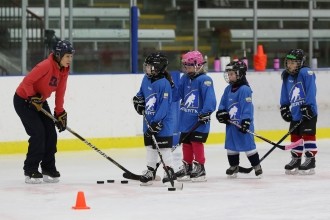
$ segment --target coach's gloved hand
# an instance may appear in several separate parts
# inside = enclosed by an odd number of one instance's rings
[[[152,122],[145,134],[147,137],[151,137],[151,135],[154,135],[161,131],[163,126],[161,123],[162,122],[155,123],[157,122],[153,122],[153,124]]]
[[[238,130],[241,132],[245,134],[246,134],[248,129],[249,129],[251,120],[249,119],[243,119],[241,122],[241,128]]]
[[[134,107],[138,114],[142,115],[145,110],[145,102],[144,97],[140,96],[135,96],[134,95],[133,100]]]
[[[314,114],[310,105],[302,105],[300,109],[302,115],[305,119],[309,120],[313,118]]]
[[[63,113],[58,114],[54,113],[54,115],[57,120],[55,123],[56,127],[58,128],[59,132],[61,132],[65,130],[67,126],[67,115],[66,111],[61,112]]]
[[[43,98],[42,95],[38,94],[34,95],[36,96],[32,96],[28,97],[28,99],[29,107],[37,111],[40,111],[42,107],[43,103],[42,98]]]
[[[218,110],[216,113],[216,117],[219,122],[220,123],[229,124],[228,120],[230,120],[230,118],[229,113],[225,110]]]
[[[291,122],[292,120],[292,116],[289,105],[284,105],[280,107],[281,115],[283,119],[287,122]]]
[[[202,113],[204,114],[199,114],[198,117],[198,122],[202,124],[206,124],[210,122],[211,118],[210,117],[211,113]]]

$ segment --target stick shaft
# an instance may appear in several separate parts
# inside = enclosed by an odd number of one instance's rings
[[[159,146],[155,137],[152,133],[151,136],[151,137],[156,147],[157,152],[160,158],[160,160],[163,166],[163,168],[165,171],[169,179],[172,186],[173,188],[174,186],[174,182],[171,175],[169,174],[169,170],[168,170],[164,161],[161,153],[160,150]],[[148,121],[144,113],[143,116],[143,117],[145,121],[148,128],[150,128],[149,122]]]
[[[100,150],[95,146],[89,142],[84,138],[74,131],[69,127],[67,125],[66,130],[67,130],[75,136],[82,141],[87,145],[93,149],[107,159],[113,163],[118,167],[124,171],[128,173],[134,174],[128,170],[113,159]],[[44,114],[50,118],[55,122],[59,121],[54,117],[54,116],[44,109],[42,108],[41,110]]]

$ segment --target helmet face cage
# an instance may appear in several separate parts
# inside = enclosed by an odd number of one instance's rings
[[[205,71],[204,69],[204,65],[206,62],[203,57],[201,53],[198,51],[190,51],[182,56],[181,66],[183,72],[189,75],[190,76],[194,76],[200,73]],[[194,68],[193,72],[188,70],[188,65],[189,67],[193,66]]]
[[[286,71],[291,74],[296,74],[299,72],[300,68],[302,68],[305,62],[306,58],[305,54],[304,56],[304,51],[301,49],[292,49],[294,50],[290,50],[289,52],[286,56],[284,61],[285,65]],[[296,66],[293,70],[292,68],[290,69],[288,65],[288,61],[290,60],[290,62],[295,62],[296,64]]]
[[[153,53],[146,57],[146,58],[143,65],[143,70],[145,74],[146,74],[148,78],[151,78],[158,75],[160,73],[162,73],[166,71],[168,64],[168,60],[166,56],[159,52],[155,53]]]
[[[60,62],[62,58],[65,54],[74,54],[75,52],[75,51],[72,45],[69,41],[65,40],[61,41],[58,41],[55,46],[53,50],[54,55],[57,61]]]
[[[247,68],[246,64],[242,61],[231,61],[226,67],[224,74],[224,78],[226,82],[233,85],[239,82],[244,78],[246,74]],[[229,71],[234,71],[236,74],[236,80],[234,81],[230,81],[228,72],[231,72]]]

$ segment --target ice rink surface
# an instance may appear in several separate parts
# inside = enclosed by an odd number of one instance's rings
[[[45,183],[37,185],[25,184],[22,168],[25,155],[0,155],[0,173],[1,177],[0,190],[0,220],[7,220],[53,219],[70,220],[150,220],[186,219],[193,220],[278,220],[330,220],[330,140],[318,140],[319,152],[316,159],[316,174],[312,176],[289,176],[284,174],[284,165],[290,161],[290,153],[279,149],[275,150],[263,161],[262,165],[264,172],[262,179],[257,179],[254,175],[254,171],[247,175],[242,173],[237,179],[228,179],[225,174],[228,164],[225,151],[222,145],[206,145],[206,160],[207,182],[197,183],[186,182],[182,191],[169,192],[160,182],[150,187],[141,187],[137,181],[130,181],[126,184],[121,184],[123,172],[116,166],[98,153],[86,146],[87,151],[79,152],[57,152],[57,167],[62,176],[60,182],[55,184]],[[145,148],[129,149],[102,150],[108,155],[133,173],[140,174],[145,168]],[[78,191],[83,191],[90,210],[75,210],[71,208],[75,205]],[[257,146],[261,158],[273,145],[258,142]],[[241,154],[241,166],[250,167],[245,154]],[[95,184],[99,180],[104,180],[106,184]],[[159,168],[158,175],[163,176],[163,171]],[[114,179],[116,183],[106,183],[110,179]]]

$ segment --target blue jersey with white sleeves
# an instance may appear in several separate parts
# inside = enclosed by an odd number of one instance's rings
[[[280,105],[287,105],[291,106],[291,110],[293,121],[300,121],[302,117],[300,110],[301,105],[310,105],[314,115],[317,115],[318,113],[316,101],[316,91],[317,93],[316,84],[316,78],[315,74],[309,67],[304,67],[300,69],[298,74],[293,76],[288,73],[286,78],[283,79],[282,84],[280,101]]]
[[[229,114],[230,120],[238,124],[240,124],[243,119],[251,119],[249,130],[253,132],[254,130],[254,109],[252,101],[252,92],[251,88],[247,85],[243,85],[239,87],[236,91],[232,92],[232,85],[228,85],[225,89],[223,94],[219,105],[218,110],[226,110]],[[229,124],[225,126],[226,128],[225,149],[236,151],[249,151],[257,148],[256,147],[253,135],[248,133],[244,134],[240,132],[236,126]]]
[[[145,115],[149,123],[150,124],[154,122],[161,122],[163,126],[162,130],[156,136],[162,137],[173,136],[173,119],[171,111],[172,95],[172,90],[171,86],[169,82],[166,78],[162,78],[155,80],[151,79],[144,75],[141,85],[139,92],[138,90],[137,96],[144,97],[145,101]],[[147,130],[147,126],[144,120],[143,122],[143,132],[145,133]]]
[[[179,132],[187,132],[197,123],[198,119],[198,115],[207,113],[211,113],[215,111],[216,107],[216,99],[214,89],[213,80],[207,75],[202,73],[192,79],[187,75],[185,74],[181,77],[179,85],[173,97],[174,101],[179,101],[181,98],[180,107],[180,117]],[[195,130],[198,132],[205,133],[209,133],[210,127],[210,123],[199,125],[199,127]]]

